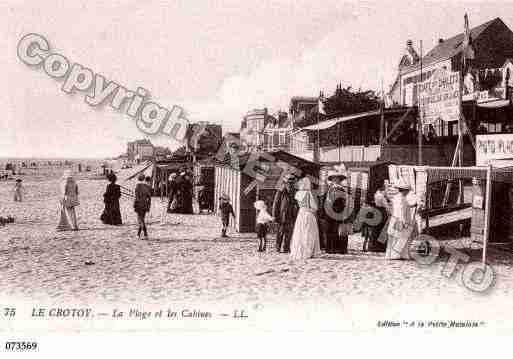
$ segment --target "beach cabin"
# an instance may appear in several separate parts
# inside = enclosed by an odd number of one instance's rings
[[[280,150],[278,151],[246,153],[239,156],[226,153],[223,160],[217,159],[215,165],[215,208],[219,208],[219,197],[223,194],[227,194],[230,198],[236,217],[235,223],[231,224],[237,231],[242,233],[255,232],[256,211],[253,205],[257,199],[264,200],[270,212],[274,197],[280,183],[280,178],[289,173],[295,173],[299,176],[303,174],[311,177],[315,187],[319,176],[319,165]]]

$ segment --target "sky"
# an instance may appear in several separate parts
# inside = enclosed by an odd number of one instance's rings
[[[49,41],[51,51],[65,56],[72,63],[78,63],[131,90],[143,87],[149,91],[151,101],[170,109],[175,105],[185,108],[189,122],[206,121],[221,124],[224,131],[238,131],[242,116],[251,109],[267,107],[270,111],[287,110],[291,96],[317,96],[322,89],[329,96],[338,85],[381,91],[382,82],[385,91],[393,80],[407,40],[411,38],[417,51],[421,39],[426,53],[441,38],[446,38],[463,31],[463,15],[468,12],[471,28],[498,16],[513,30],[513,3],[382,1],[378,2],[289,0],[147,1],[46,1],[42,2],[5,0],[0,5],[0,28],[6,36],[1,37],[0,104],[4,110],[0,120],[0,157],[110,157],[126,152],[126,141],[147,137],[155,144],[175,148],[180,144],[164,135],[144,135],[131,117],[108,106],[92,107],[84,102],[85,92],[67,94],[61,90],[62,81],[49,77],[42,68],[31,68],[17,58],[17,47],[21,38],[30,33],[41,34]]]

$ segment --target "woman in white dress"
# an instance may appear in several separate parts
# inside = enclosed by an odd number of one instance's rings
[[[78,198],[78,187],[76,182],[72,175],[71,171],[66,170],[63,175],[60,186],[61,188],[61,197],[60,204],[61,208],[60,219],[57,229],[59,231],[63,231],[72,230],[77,231],[78,229],[77,217],[76,215],[75,208],[80,204]]]
[[[411,240],[415,234],[416,227],[415,214],[415,207],[417,203],[416,195],[411,191],[411,187],[405,182],[401,180],[393,186],[397,190],[396,194],[392,196],[391,203],[391,218],[387,230],[387,244],[386,248],[385,259],[391,260],[398,259],[409,259],[409,245]]]
[[[319,234],[316,213],[318,209],[317,199],[311,190],[311,183],[310,178],[306,177],[298,182],[298,190],[296,193],[295,198],[298,203],[299,209],[295,223],[291,241],[290,257],[294,260],[302,260],[315,257],[320,253],[320,247]]]

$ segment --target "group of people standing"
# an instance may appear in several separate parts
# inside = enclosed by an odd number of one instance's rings
[[[328,177],[328,189],[323,195],[317,195],[312,189],[312,184],[308,176],[299,179],[292,175],[286,177],[280,189],[276,192],[273,203],[272,216],[267,214],[265,204],[262,200],[255,203],[257,210],[257,232],[260,242],[259,250],[265,250],[265,231],[261,225],[274,221],[279,225],[276,237],[276,252],[289,253],[293,260],[307,259],[317,256],[323,250],[327,253],[347,254],[348,250],[348,239],[353,230],[353,222],[361,219],[348,190],[345,174],[334,174]],[[386,245],[385,259],[409,259],[409,244],[413,236],[418,233],[417,212],[418,203],[416,195],[405,181],[400,180],[392,185],[384,185],[376,192],[373,206],[376,210],[371,227],[371,241]]]
[[[283,253],[289,253],[293,259],[305,259],[315,257],[323,249],[328,253],[347,253],[347,239],[348,233],[344,225],[349,219],[342,218],[342,214],[348,203],[345,191],[341,184],[342,180],[346,178],[342,175],[333,175],[329,177],[330,187],[324,196],[319,196],[313,192],[312,183],[309,177],[304,177],[300,179],[293,175],[287,175],[284,180],[280,189],[276,192],[273,203],[272,216],[279,226],[276,238],[276,251]]]
[[[192,176],[185,170],[179,173],[177,172],[170,174],[167,180],[167,213],[193,214],[193,196],[194,196]],[[166,184],[164,180],[161,184],[161,192],[164,193],[166,189]]]

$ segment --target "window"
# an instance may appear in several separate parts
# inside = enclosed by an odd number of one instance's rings
[[[502,123],[486,123],[485,126],[486,130],[487,128],[487,133],[500,133],[502,129]]]
[[[440,120],[439,120],[434,123],[435,132],[437,137],[441,137],[450,136],[449,127],[453,125],[448,122]],[[456,124],[457,127],[457,121],[455,124]],[[452,129],[451,127],[451,131],[452,133]]]
[[[279,136],[279,145],[284,145],[286,144],[285,133],[280,133]]]

